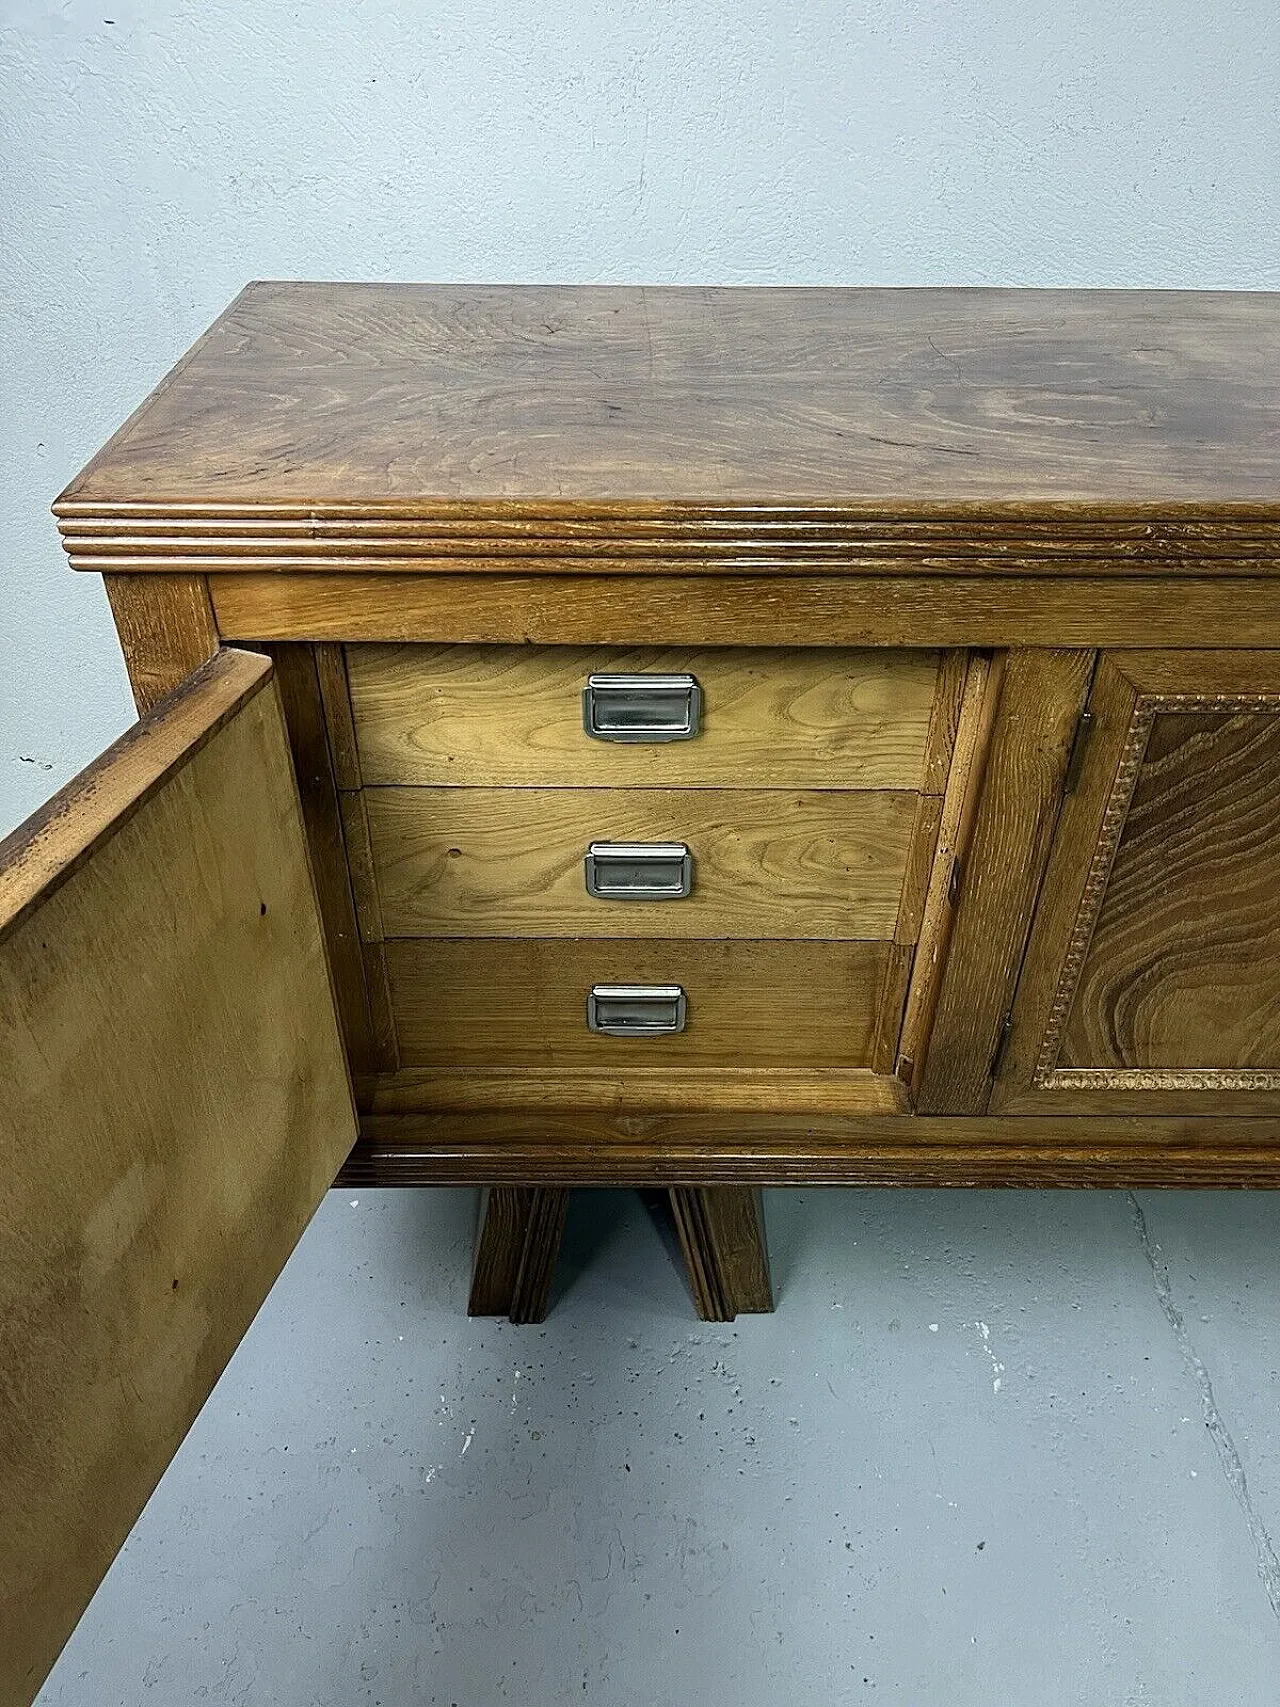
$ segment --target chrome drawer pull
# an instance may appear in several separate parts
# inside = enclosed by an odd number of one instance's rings
[[[587,998],[587,1023],[591,1032],[618,1037],[637,1037],[671,1035],[685,1030],[687,1007],[685,993],[680,986],[599,985],[594,985]]]
[[[691,674],[591,674],[583,691],[583,723],[586,734],[595,739],[628,743],[673,741],[692,738],[699,732],[702,696],[700,686]]]
[[[690,895],[693,881],[693,856],[685,843],[644,844],[592,842],[584,860],[586,889],[589,895],[605,900],[634,901],[680,899]]]

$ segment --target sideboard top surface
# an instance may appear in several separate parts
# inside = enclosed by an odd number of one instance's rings
[[[193,534],[207,518],[329,522],[467,524],[470,533],[578,519],[625,527],[644,521],[713,537],[717,525],[742,533],[803,519],[820,532],[825,523],[1040,522],[1070,531],[1132,518],[1182,520],[1210,541],[1243,524],[1274,553],[1280,536],[1280,293],[901,289],[258,283],[244,291],[64,493],[55,508],[65,524],[101,517],[176,518]]]

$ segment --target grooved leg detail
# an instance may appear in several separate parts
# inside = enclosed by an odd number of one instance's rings
[[[558,1188],[494,1187],[482,1194],[468,1310],[470,1316],[507,1315],[513,1323],[540,1323],[547,1315],[556,1261],[568,1205],[568,1189]]]
[[[548,1311],[555,1267],[566,1218],[569,1194],[567,1189],[539,1188],[528,1194],[531,1198],[519,1265],[508,1316],[513,1323],[536,1323],[544,1320]]]
[[[708,1321],[732,1321],[738,1313],[769,1313],[775,1308],[767,1253],[761,1195],[756,1189],[731,1187],[677,1188],[668,1193],[699,1318]]]

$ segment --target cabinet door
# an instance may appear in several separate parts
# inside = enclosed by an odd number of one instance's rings
[[[1280,653],[1109,653],[1100,658],[1089,702],[1093,723],[1061,807],[989,1107],[1005,1113],[1258,1113],[1280,1111]]]
[[[229,650],[210,660],[0,848],[0,1702],[30,1700],[233,1351],[354,1139],[355,1121],[280,706],[267,659]]]

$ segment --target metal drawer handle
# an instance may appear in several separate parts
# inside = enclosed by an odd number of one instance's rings
[[[699,731],[702,695],[698,681],[690,674],[591,674],[583,691],[583,723],[586,734],[595,739],[627,743],[676,741],[693,738]]]
[[[680,986],[609,985],[596,984],[587,997],[587,1024],[593,1033],[619,1037],[638,1037],[671,1035],[685,1031],[687,1008],[685,993]]]
[[[591,842],[584,862],[587,893],[597,899],[622,901],[669,900],[688,897],[692,891],[693,856],[685,843],[644,844]]]

